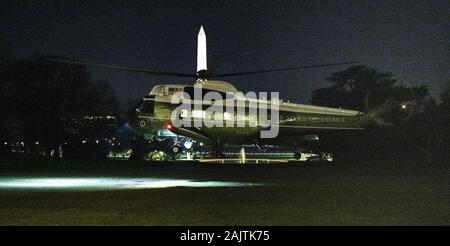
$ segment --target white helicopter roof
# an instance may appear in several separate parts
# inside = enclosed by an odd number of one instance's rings
[[[206,89],[218,91],[222,92],[226,92],[233,93],[237,92],[237,90],[235,86],[228,82],[215,80],[199,80],[194,86],[198,87],[201,86]]]
[[[228,82],[223,81],[211,80],[198,80],[194,85],[194,87],[201,87],[205,89],[217,91],[222,92],[234,93],[238,91],[237,90],[235,86]],[[153,87],[154,88],[150,91],[149,95],[157,95],[161,96],[171,94],[167,92],[170,88],[174,90],[173,92],[179,91],[183,89],[185,87],[190,85],[174,84],[160,84],[162,85],[157,85]]]

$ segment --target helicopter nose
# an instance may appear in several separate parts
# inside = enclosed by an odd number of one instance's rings
[[[143,119],[139,119],[138,117],[134,117],[129,119],[129,126],[131,130],[137,133],[139,133],[144,132],[147,127],[147,122]]]

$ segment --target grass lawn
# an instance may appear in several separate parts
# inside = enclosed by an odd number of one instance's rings
[[[369,161],[349,163],[311,163],[264,165],[238,165],[167,163],[138,163],[123,161],[115,161],[99,163],[90,162],[62,161],[20,156],[7,156],[0,159],[0,178],[17,177],[120,177],[143,178],[150,177],[216,181],[234,181],[262,184],[238,187],[181,187],[145,189],[95,190],[82,189],[62,190],[24,188],[22,189],[0,188],[0,225],[7,225],[450,225],[450,194],[448,166],[424,166],[419,163],[403,161]]]

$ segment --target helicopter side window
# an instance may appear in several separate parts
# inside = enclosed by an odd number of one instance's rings
[[[177,87],[169,87],[168,90],[168,95],[172,95],[176,93],[177,92],[182,92],[183,90],[183,88]]]
[[[143,100],[142,103],[141,107],[140,112],[146,114],[153,114],[154,112],[154,101],[152,100]]]
[[[206,93],[210,92],[214,92],[219,93],[224,100],[227,99],[227,96],[233,98],[233,96],[232,94],[219,91],[207,89],[203,89],[192,87],[185,87],[184,90],[184,92],[188,94],[191,99],[194,99],[195,92],[202,96],[202,98],[204,97]]]

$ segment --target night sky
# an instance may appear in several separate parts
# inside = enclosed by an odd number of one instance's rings
[[[402,83],[416,85],[429,84],[434,97],[439,94],[444,82],[450,79],[450,1],[241,1],[153,1],[3,1],[0,5],[0,37],[10,44],[17,57],[25,57],[35,53],[66,55],[87,62],[134,66],[161,70],[194,73],[196,68],[196,37],[200,25],[204,25],[208,42],[208,66],[218,72],[233,72],[337,62],[355,60],[385,72],[393,72]],[[308,102],[312,90],[329,85],[324,79],[332,72],[342,70],[344,66],[329,68],[232,77],[226,79],[244,91],[280,91],[281,97],[292,101]],[[153,76],[92,68],[91,71],[95,79],[110,81],[123,103],[142,97],[157,83],[193,83],[190,79]]]

